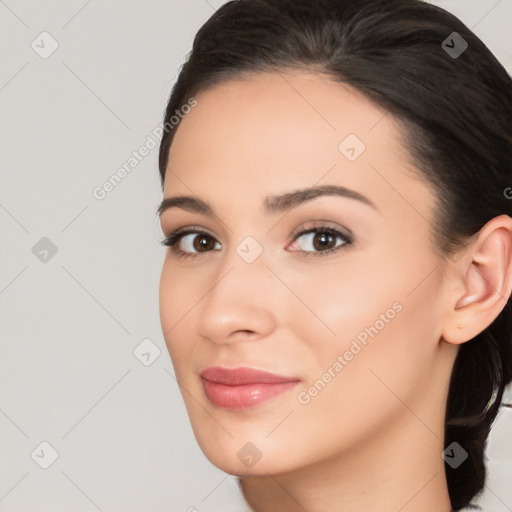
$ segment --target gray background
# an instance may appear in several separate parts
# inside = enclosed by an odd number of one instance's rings
[[[210,464],[200,451],[193,436],[161,331],[158,310],[158,284],[165,248],[157,244],[162,234],[154,210],[161,199],[156,147],[101,201],[92,196],[94,188],[102,185],[143,144],[160,123],[173,81],[199,27],[223,1],[204,0],[168,1],[75,0],[71,1],[0,0],[0,174],[0,258],[0,512],[85,511],[240,511],[244,508],[233,479]],[[453,0],[434,2],[456,14],[482,38],[511,73],[512,0]],[[486,512],[512,511],[512,411],[502,409],[491,435],[487,456],[489,478],[482,504]],[[57,51],[43,59],[41,54],[52,49],[50,36],[38,36],[46,30],[58,44]],[[52,462],[51,448],[41,442],[48,442],[59,455],[46,470],[40,466]],[[58,251],[53,255],[48,241],[45,236]]]

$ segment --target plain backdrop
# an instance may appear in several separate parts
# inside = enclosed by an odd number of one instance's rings
[[[165,248],[158,244],[161,234],[155,209],[162,197],[155,147],[101,200],[93,193],[145,143],[160,123],[172,85],[197,30],[223,1],[207,0],[74,0],[70,1],[0,0],[0,227],[0,512],[110,511],[134,512],[199,511],[241,512],[244,506],[233,479],[210,464],[201,452],[193,436],[160,327],[158,308],[158,284]],[[512,0],[452,0],[434,2],[459,16],[488,46],[511,73]],[[482,504],[485,512],[512,511],[512,410],[502,409],[491,435],[486,457],[490,474]]]

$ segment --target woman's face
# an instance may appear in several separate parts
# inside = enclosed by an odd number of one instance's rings
[[[439,401],[448,393],[446,376],[453,361],[444,354],[454,347],[441,340],[444,290],[439,271],[441,264],[428,241],[435,195],[414,174],[392,117],[351,89],[315,74],[293,73],[255,75],[251,80],[226,82],[196,96],[197,104],[182,120],[170,149],[163,198],[186,196],[195,199],[163,210],[160,223],[165,236],[184,228],[201,232],[182,235],[166,255],[160,281],[160,313],[163,332],[197,441],[211,462],[226,472],[239,475],[285,472],[349,453],[368,441],[381,439],[401,420],[419,430],[441,433],[442,421],[425,426],[434,411],[445,412]],[[242,367],[265,371],[283,378],[277,383],[255,374],[231,371]],[[315,194],[318,187],[339,187],[347,193]],[[210,367],[223,367],[227,372],[206,371]]]

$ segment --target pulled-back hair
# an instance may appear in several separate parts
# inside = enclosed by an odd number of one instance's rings
[[[436,198],[432,236],[435,248],[443,258],[456,257],[468,241],[491,219],[502,214],[512,216],[512,196],[507,193],[512,185],[512,79],[484,43],[455,16],[436,6],[416,0],[236,0],[221,6],[197,32],[192,48],[172,90],[164,118],[165,123],[193,96],[215,85],[255,73],[301,69],[321,72],[342,84],[348,84],[390,113],[403,129],[404,144],[421,178],[434,187]],[[486,475],[484,452],[489,432],[499,410],[505,385],[512,380],[512,306],[508,296],[506,304],[493,323],[474,338],[461,345],[452,370],[445,417],[444,447],[456,441],[468,452],[468,459],[455,469],[445,463],[450,500],[454,509],[465,507],[484,489]],[[159,168],[163,189],[170,145],[179,124],[164,134],[160,145]],[[458,56],[446,50],[461,44],[454,31],[468,44],[467,48]]]

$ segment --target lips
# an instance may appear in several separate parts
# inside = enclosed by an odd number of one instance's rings
[[[221,408],[237,410],[254,406],[284,393],[299,383],[300,379],[293,377],[288,377],[246,367],[231,369],[219,367],[210,367],[201,371],[200,374],[206,396],[213,405]]]

